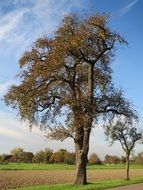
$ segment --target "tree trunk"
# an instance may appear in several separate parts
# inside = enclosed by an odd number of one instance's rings
[[[86,171],[87,157],[89,148],[89,144],[90,130],[83,130],[83,129],[82,127],[82,132],[80,128],[80,133],[79,135],[79,130],[77,130],[76,134],[78,138],[75,138],[78,140],[75,140],[76,159],[76,173],[75,184],[80,185],[87,184],[87,175]]]
[[[87,177],[86,168],[87,158],[87,154],[85,154],[79,151],[77,151],[76,156],[76,175],[75,184],[79,185],[86,184],[87,184]]]
[[[126,158],[126,179],[129,180],[130,179],[129,176],[129,155],[127,155]]]
[[[75,139],[76,158],[76,175],[75,184],[79,185],[83,184],[87,184],[87,177],[86,168],[87,158],[89,147],[89,142],[90,134],[92,126],[93,118],[93,93],[94,79],[93,75],[94,69],[94,65],[89,65],[88,74],[88,87],[87,100],[86,111],[84,112],[78,112],[82,115],[79,115],[78,113],[74,115],[74,120],[76,128]],[[81,117],[82,119],[80,120],[79,118]],[[77,117],[78,114],[78,119]],[[76,113],[75,111],[74,113]],[[76,121],[78,122],[75,122]]]

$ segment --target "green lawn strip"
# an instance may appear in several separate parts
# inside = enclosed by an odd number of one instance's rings
[[[1,164],[0,166],[0,170],[75,170],[75,165],[59,164],[34,164],[18,163],[10,163],[8,164]],[[87,169],[91,170],[102,169],[125,169],[125,164],[114,164],[112,165],[87,165]],[[143,169],[143,165],[135,164],[131,164],[130,167],[130,169]]]
[[[8,164],[4,164],[0,165],[0,170],[73,170],[75,169],[75,165],[59,164],[34,164],[18,163],[20,164],[16,163],[12,163]]]
[[[14,189],[17,190],[101,190],[114,187],[123,186],[132,184],[141,183],[143,182],[143,177],[136,177],[138,178],[134,178],[130,180],[119,179],[115,180],[97,181],[97,182],[86,185],[82,185],[76,186],[78,185],[64,184],[53,185],[45,186],[47,185],[43,186],[34,186],[30,187],[20,188]]]

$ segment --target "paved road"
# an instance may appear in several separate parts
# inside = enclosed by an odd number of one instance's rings
[[[143,183],[138,184],[132,185],[131,185],[114,188],[108,189],[106,190],[143,190]]]

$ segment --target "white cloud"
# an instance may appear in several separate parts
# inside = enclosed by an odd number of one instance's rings
[[[54,1],[48,0],[36,0],[37,1],[31,0],[27,1],[17,0],[12,1],[12,2],[14,6],[13,10],[7,13],[6,14],[5,16],[1,16],[0,20],[0,40],[4,40],[12,44],[13,46],[18,43],[19,45],[23,44],[24,47],[30,46],[32,42],[39,37],[46,35],[52,34],[52,33],[58,25],[64,15],[70,12],[73,8],[82,10],[83,9],[85,5],[82,1],[72,0],[60,0],[60,2],[57,0],[52,0]]]
[[[131,9],[138,1],[139,0],[135,0],[133,1],[126,6],[121,10],[121,12],[120,16],[123,16],[128,13]]]
[[[26,9],[23,9],[19,10],[13,11],[6,15],[7,16],[2,16],[0,19],[0,40],[2,40],[6,38],[8,34],[12,32],[17,27],[21,20],[23,16],[27,11]]]
[[[0,154],[3,153],[7,153],[11,150],[16,147],[21,147],[25,150],[27,151],[31,151],[35,152],[45,148],[46,147],[48,147],[54,150],[56,150],[62,147],[67,149],[70,151],[74,151],[74,147],[72,143],[72,140],[68,140],[63,142],[55,141],[53,141],[46,139],[40,130],[39,128],[33,127],[31,132],[30,130],[27,123],[21,121],[15,118],[14,117],[12,113],[6,113],[1,111],[0,114]]]
[[[0,135],[3,136],[4,136],[17,139],[20,140],[21,139],[21,135],[18,131],[17,133],[16,130],[12,130],[4,127],[1,127],[0,130]]]
[[[22,140],[26,139],[25,138],[25,136],[28,131],[28,133],[30,132],[27,124],[18,120],[19,119],[15,119],[10,115],[6,113],[2,112],[0,112],[0,135],[2,135],[6,137]],[[40,134],[40,131],[38,129],[34,129],[33,132],[35,134]]]

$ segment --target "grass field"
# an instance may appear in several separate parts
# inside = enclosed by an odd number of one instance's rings
[[[128,180],[126,180],[120,179],[116,180],[100,181],[83,186],[79,186],[68,184],[63,184],[44,186],[36,186],[25,188],[18,188],[15,190],[101,190],[114,187],[123,186],[131,184],[142,183],[143,181],[143,177],[137,177],[139,178],[135,178],[131,180],[126,181]]]
[[[11,163],[9,164],[4,164],[0,165],[0,170],[75,170],[75,165],[59,164],[33,164],[19,163],[21,164],[15,163]],[[88,164],[87,169],[91,170],[102,169],[125,169],[125,164],[115,164],[111,165],[89,165]],[[143,169],[143,165],[131,164],[130,167],[132,169]]]

